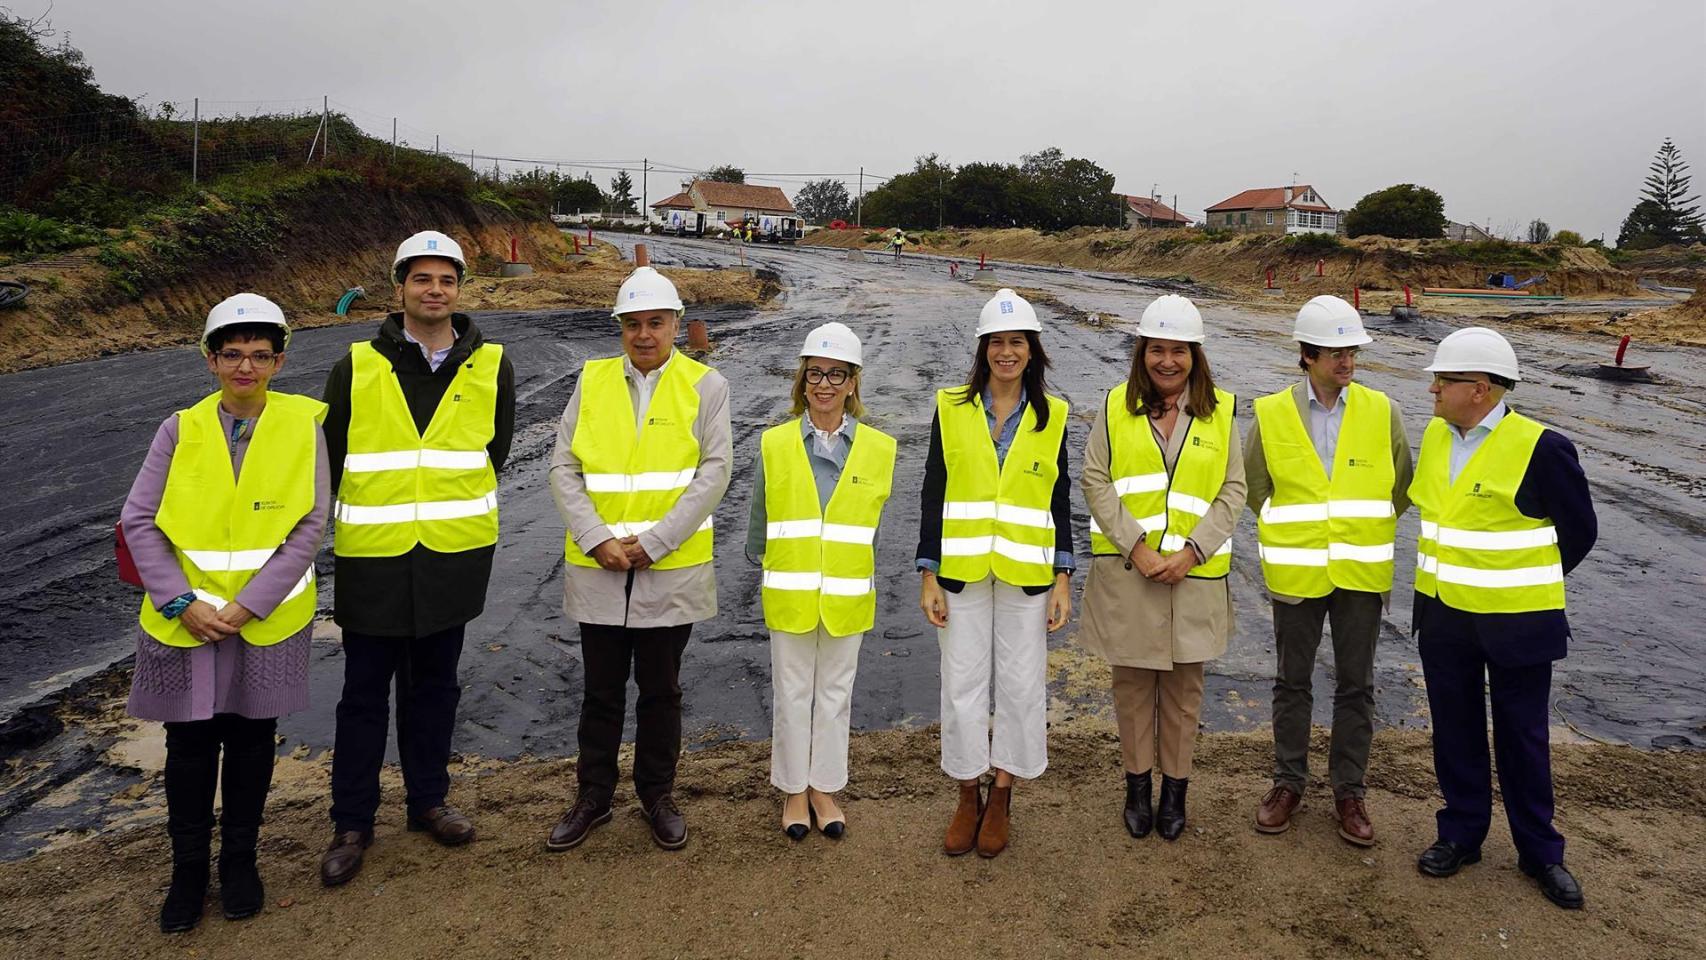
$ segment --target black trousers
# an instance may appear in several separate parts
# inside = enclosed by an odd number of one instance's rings
[[[456,713],[461,691],[457,673],[465,635],[462,625],[418,638],[386,637],[344,632],[345,681],[338,707],[332,775],[332,819],[337,831],[371,831],[380,802],[380,772],[385,756],[389,724],[389,694],[395,677],[398,744],[409,815],[418,815],[444,803],[449,786],[448,765]]]
[[[274,767],[276,718],[254,719],[226,713],[204,720],[166,723],[166,754],[164,780],[168,811],[167,828],[172,844],[174,862],[205,862],[209,861],[215,792],[220,783],[222,747],[224,754],[221,858],[253,857]]]
[[[679,667],[693,625],[653,628],[636,628],[580,623],[581,645],[585,671],[585,689],[578,731],[579,753],[577,772],[580,794],[608,803],[615,790],[630,666],[637,686],[634,779],[637,797],[648,809],[659,798],[672,792],[681,746],[681,689],[679,685]]]

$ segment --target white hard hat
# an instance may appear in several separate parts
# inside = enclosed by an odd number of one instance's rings
[[[626,313],[664,309],[684,313],[684,305],[673,283],[650,266],[640,266],[620,285],[612,315],[617,318]]]
[[[1205,339],[1203,319],[1197,307],[1188,298],[1175,294],[1166,294],[1156,299],[1146,307],[1140,319],[1137,331],[1139,336],[1201,344]]]
[[[839,322],[829,322],[814,329],[809,333],[800,351],[799,357],[822,357],[827,359],[844,361],[856,367],[862,366],[862,345],[858,336],[847,326]]]
[[[1038,318],[1032,305],[1009,288],[1002,288],[982,307],[975,335],[980,338],[991,333],[1013,331],[1031,331],[1040,333],[1042,329]]]
[[[1301,343],[1330,348],[1357,346],[1373,342],[1363,325],[1359,311],[1340,297],[1322,294],[1310,300],[1297,313],[1293,339]]]
[[[1424,369],[1428,372],[1477,372],[1497,375],[1513,381],[1521,380],[1517,358],[1514,350],[1506,339],[1496,331],[1482,327],[1471,327],[1458,330],[1446,337],[1438,346],[1433,363]]]
[[[238,293],[220,302],[209,311],[200,344],[204,356],[209,355],[208,338],[214,331],[227,326],[255,323],[275,325],[283,330],[284,344],[288,346],[291,334],[289,325],[281,308],[267,298],[251,293]]]
[[[462,250],[456,242],[444,233],[429,230],[416,233],[402,242],[397,249],[393,264],[393,276],[400,284],[402,280],[401,270],[406,262],[418,257],[441,257],[452,261],[457,265],[459,277],[466,272],[467,266]]]

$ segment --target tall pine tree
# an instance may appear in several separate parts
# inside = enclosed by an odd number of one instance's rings
[[[1698,196],[1689,196],[1691,178],[1687,173],[1689,166],[1683,159],[1679,150],[1668,137],[1659,149],[1652,163],[1639,201],[1624,222],[1619,238],[1619,247],[1640,248],[1676,243],[1692,243],[1706,240],[1706,233],[1698,208]]]

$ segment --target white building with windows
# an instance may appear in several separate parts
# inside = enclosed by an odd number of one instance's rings
[[[651,204],[654,223],[661,223],[666,231],[696,235],[715,234],[731,228],[735,223],[752,225],[755,236],[788,240],[796,238],[802,234],[803,221],[783,191],[778,187],[696,180],[683,186],[682,192]]]

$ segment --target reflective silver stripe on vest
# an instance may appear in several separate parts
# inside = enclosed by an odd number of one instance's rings
[[[1156,492],[1166,489],[1168,485],[1168,476],[1165,472],[1117,477],[1113,482],[1115,492],[1121,496]]]
[[[1390,500],[1331,500],[1325,503],[1294,504],[1276,507],[1271,506],[1271,498],[1261,507],[1260,516],[1263,523],[1271,525],[1292,523],[1323,522],[1330,518],[1347,519],[1385,519],[1394,516],[1394,509]]]
[[[303,575],[286,595],[279,602],[280,607],[284,603],[295,598],[311,587],[314,582],[314,570],[311,564]],[[230,602],[224,598],[207,590],[198,588],[193,591],[197,599],[207,603],[216,609],[221,609]]]
[[[1187,538],[1174,534],[1167,534],[1163,536],[1160,548],[1161,552],[1177,552],[1186,548],[1187,544]],[[1230,554],[1232,549],[1230,537],[1219,548],[1209,556],[1212,557]]]
[[[1433,571],[1440,582],[1479,588],[1514,588],[1544,586],[1563,582],[1564,576],[1561,564],[1557,564],[1511,569],[1498,570],[1466,567],[1439,562]]]
[[[1210,506],[1209,501],[1176,491],[1170,491],[1167,497],[1167,507],[1172,510],[1177,510],[1200,517],[1206,515]]]
[[[824,541],[868,546],[874,543],[876,527],[870,526],[829,523],[813,519],[768,522],[766,526],[766,540],[780,540],[802,538],[820,538]]]
[[[816,572],[794,572],[764,571],[761,584],[767,589],[787,591],[816,591],[832,596],[859,597],[872,592],[873,587],[871,578],[848,578],[823,576]]]
[[[972,537],[942,538],[942,556],[983,556],[993,552],[1018,562],[1052,566],[1055,552],[1054,547],[1017,543],[1001,536],[988,535]]]
[[[660,521],[639,521],[630,523],[619,522],[606,524],[614,537],[623,538],[638,535],[651,529],[657,525]],[[710,516],[695,530],[695,534],[713,529],[713,520]]]
[[[629,493],[667,491],[687,487],[696,476],[696,467],[689,467],[678,471],[667,471],[632,474],[610,473],[588,473],[583,475],[588,491],[594,493]]]
[[[1499,532],[1477,531],[1443,527],[1438,528],[1435,538],[1440,546],[1474,550],[1499,551],[1526,549],[1549,546],[1558,543],[1555,527],[1549,525],[1535,529]]]
[[[1153,516],[1135,519],[1139,526],[1146,534],[1150,531],[1158,531],[1164,528],[1168,522],[1165,513]],[[1090,529],[1093,534],[1106,534],[1092,513],[1090,520]]]
[[[947,521],[976,520],[993,520],[996,516],[996,503],[992,501],[945,501],[943,507],[943,519]]]
[[[186,550],[181,551],[197,569],[206,572],[241,572],[259,570],[275,552],[277,548],[232,551]]]
[[[1008,504],[997,504],[996,511],[997,522],[1040,529],[1053,530],[1055,526],[1051,511]]]
[[[470,451],[422,449],[410,450],[345,454],[344,471],[352,473],[421,469],[471,470],[484,468],[490,460],[485,449]]]
[[[1269,546],[1258,543],[1258,552],[1261,560],[1272,565],[1315,567],[1327,567],[1330,560],[1369,563],[1381,563],[1393,560],[1395,553],[1393,544],[1371,546],[1332,542],[1326,549],[1281,547]]]
[[[497,498],[494,492],[483,497],[467,500],[441,501],[373,506],[352,505],[341,502],[336,503],[335,516],[339,523],[350,525],[374,525],[457,519],[482,516],[497,508]]]

